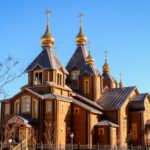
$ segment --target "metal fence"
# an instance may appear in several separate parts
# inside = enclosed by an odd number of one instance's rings
[[[124,147],[118,147],[114,146],[114,147],[107,146],[91,145],[93,146],[83,145],[60,145],[58,146],[54,145],[38,144],[28,144],[28,150],[150,150],[150,146],[138,146],[134,147],[136,146]],[[16,145],[17,144],[13,145],[8,145],[8,144],[6,145],[0,145],[0,150],[13,150],[13,149]],[[20,146],[20,150],[25,150],[27,149]]]

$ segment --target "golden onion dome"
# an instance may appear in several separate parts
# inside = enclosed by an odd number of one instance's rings
[[[46,28],[46,30],[44,34],[41,38],[41,42],[42,46],[48,46],[52,47],[54,44],[55,40],[53,36],[50,31],[49,25],[47,25]]]
[[[103,64],[103,72],[109,72],[110,70],[110,65],[109,67],[108,63],[105,62],[104,66]]]
[[[80,30],[78,34],[78,36],[77,34],[75,41],[76,39],[76,44],[79,45],[85,45],[87,41],[87,38],[84,34],[82,28],[82,26],[80,26]]]
[[[85,61],[86,61],[86,63],[91,65],[94,64],[94,60],[95,61],[93,57],[91,55],[89,50],[89,55],[87,57]]]

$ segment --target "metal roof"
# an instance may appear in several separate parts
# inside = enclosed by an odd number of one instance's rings
[[[43,69],[45,70],[49,69],[53,69],[57,70],[61,68],[62,68],[63,72],[67,74],[68,74],[67,70],[62,66],[60,62],[54,54],[52,50],[53,49],[48,48],[50,47],[46,47],[44,48],[43,48],[42,52],[39,54],[27,68],[26,71],[28,72],[33,70],[38,66]]]
[[[144,101],[145,101],[148,96],[148,93],[144,93],[142,94],[138,94],[133,97],[130,101],[128,105],[128,109],[131,111],[144,111],[145,109]]]
[[[97,102],[104,110],[116,110],[121,108],[124,103],[130,95],[135,89],[137,87],[122,87],[124,88],[109,89],[105,90],[103,94]]]
[[[120,126],[107,120],[103,120],[99,122],[94,126],[109,126],[114,127],[118,127]]]
[[[99,74],[99,72],[96,68],[94,64],[92,65],[86,64],[86,58],[88,55],[89,54],[87,50],[86,50],[84,45],[78,45],[77,49],[76,50],[68,63],[66,67],[66,68],[68,71],[69,72],[73,70],[75,67],[75,69],[79,69],[80,71],[80,75],[84,75],[82,74],[87,73],[91,75],[95,75]]]

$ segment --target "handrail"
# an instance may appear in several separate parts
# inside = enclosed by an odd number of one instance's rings
[[[27,139],[24,140],[20,143],[14,148],[12,149],[15,150],[20,150],[20,148],[26,148],[27,146]]]

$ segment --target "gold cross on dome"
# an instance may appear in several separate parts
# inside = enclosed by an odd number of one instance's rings
[[[78,17],[80,18],[80,26],[82,26],[82,17],[85,15],[82,13],[80,13]]]
[[[45,13],[47,16],[47,25],[49,25],[49,22],[50,14],[53,12],[49,9],[47,9]]]

